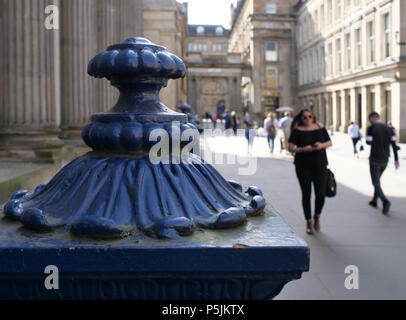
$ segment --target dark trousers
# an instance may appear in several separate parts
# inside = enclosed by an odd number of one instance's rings
[[[272,153],[274,150],[274,143],[276,134],[272,133],[274,134],[268,134],[267,137],[268,144],[271,151]]]
[[[357,154],[358,152],[356,146],[358,142],[360,139],[361,138],[352,138],[354,149],[354,154]]]
[[[374,187],[374,194],[373,201],[375,201],[376,202],[379,197],[383,202],[388,200],[384,194],[381,186],[380,179],[387,166],[387,162],[382,162],[382,163],[371,161],[370,162],[370,171],[372,183]]]
[[[319,215],[322,211],[324,205],[327,180],[327,169],[325,165],[319,166],[313,164],[309,165],[296,165],[296,174],[298,178],[302,193],[302,204],[306,220],[311,220],[311,187],[313,182],[315,194],[315,214]]]

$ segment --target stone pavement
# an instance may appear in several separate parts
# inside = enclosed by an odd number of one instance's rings
[[[236,180],[246,185],[257,185],[262,189],[266,198],[279,211],[282,216],[308,244],[311,249],[311,260],[310,272],[304,274],[302,279],[289,283],[276,299],[406,299],[406,166],[406,145],[401,145],[401,168],[395,171],[392,158],[382,179],[384,191],[392,202],[391,213],[386,216],[381,213],[381,208],[377,209],[368,206],[373,190],[370,180],[368,165],[368,146],[358,160],[352,156],[352,144],[347,135],[335,133],[332,137],[334,146],[328,150],[329,161],[338,183],[338,193],[336,197],[327,199],[321,220],[321,232],[312,236],[305,234],[305,223],[302,211],[300,190],[292,162],[292,158],[276,149],[275,155],[271,155],[267,149],[266,139],[262,137],[255,137],[253,154],[257,156],[257,169],[253,175],[239,175],[238,169],[244,165],[215,164],[215,166],[226,178]],[[205,139],[202,144],[206,143],[206,149],[221,153],[247,155],[246,140],[242,137],[218,137]],[[344,285],[345,279],[348,275],[343,272],[348,265],[356,265],[359,271],[359,290],[347,290]]]

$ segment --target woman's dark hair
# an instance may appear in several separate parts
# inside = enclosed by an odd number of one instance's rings
[[[292,131],[299,126],[303,125],[302,117],[305,112],[311,113],[313,117],[313,123],[316,123],[316,118],[314,114],[311,110],[306,108],[307,109],[302,109],[294,118],[291,125],[291,131]]]

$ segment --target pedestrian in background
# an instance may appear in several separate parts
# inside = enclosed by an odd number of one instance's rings
[[[244,115],[244,123],[246,126],[247,127],[249,126],[250,120],[250,115],[248,111],[246,111]]]
[[[349,126],[348,129],[348,133],[351,139],[352,139],[354,151],[354,156],[357,156],[359,159],[359,156],[357,148],[357,144],[361,139],[361,133],[358,125],[351,121]]]
[[[233,111],[231,113],[231,125],[235,136],[236,134],[237,136],[237,131],[238,123],[236,113],[237,112]]]
[[[226,110],[223,115],[223,118],[225,122],[225,128],[226,130],[231,128],[232,126],[231,117],[228,110]]]
[[[288,150],[294,154],[294,162],[297,176],[302,192],[302,204],[305,217],[307,223],[306,230],[307,234],[313,234],[313,226],[311,210],[311,188],[313,182],[315,193],[315,202],[314,229],[320,232],[320,218],[325,200],[325,195],[327,184],[327,168],[328,162],[325,149],[331,147],[332,145],[328,132],[316,119],[312,111],[308,109],[304,109],[295,116],[291,125],[291,134],[289,139]]]
[[[245,130],[245,136],[247,140],[248,144],[248,153],[250,154],[252,153],[253,143],[255,135],[255,129],[252,127],[254,127],[252,123],[248,123]]]
[[[369,159],[371,180],[374,187],[374,194],[373,199],[368,203],[373,207],[377,208],[377,202],[378,198],[382,200],[383,205],[382,214],[388,214],[391,204],[385,195],[381,186],[380,179],[387,166],[390,154],[390,145],[392,145],[395,159],[395,164],[396,170],[399,166],[399,162],[396,144],[392,144],[396,141],[396,136],[391,128],[390,128],[380,120],[380,115],[376,112],[372,112],[369,116],[370,125],[367,130],[366,143],[371,146],[371,151]]]
[[[273,153],[274,149],[274,143],[277,131],[278,126],[278,122],[275,115],[273,113],[269,113],[264,121],[264,129],[267,134],[267,140],[270,152]]]
[[[293,120],[292,116],[290,112],[285,112],[284,115],[284,117],[280,119],[279,124],[279,129],[281,129],[283,133],[283,145],[281,142],[281,146],[283,146],[285,149],[287,153],[288,151],[288,143],[291,131],[291,125]],[[282,152],[282,148],[281,147],[281,152]]]

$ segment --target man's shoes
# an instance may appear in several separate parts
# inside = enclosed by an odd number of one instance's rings
[[[383,207],[382,212],[383,214],[387,214],[389,211],[391,203],[387,200],[383,202]]]
[[[375,208],[377,208],[377,202],[373,200],[369,202],[369,205]]]

